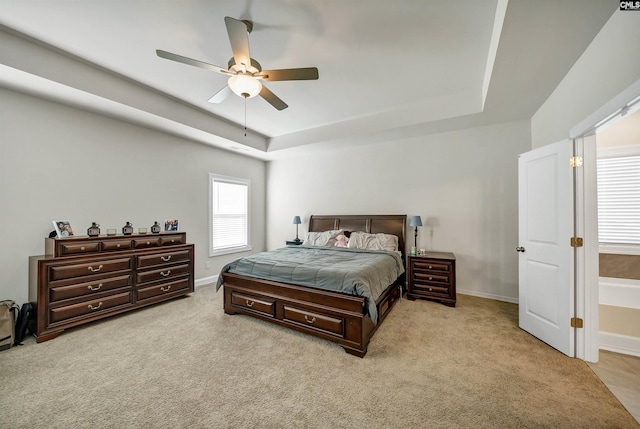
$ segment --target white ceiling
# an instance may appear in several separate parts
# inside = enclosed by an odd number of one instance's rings
[[[400,138],[416,129],[429,133],[429,129],[530,118],[546,99],[618,6],[618,0],[244,0],[110,0],[79,1],[75,0],[0,0],[0,25],[144,85],[146,91],[165,93],[167,104],[179,100],[217,123],[232,123],[234,131],[221,131],[215,139],[216,131],[185,120],[170,108],[160,113],[157,101],[138,95],[136,101],[124,102],[124,95],[104,93],[100,82],[75,82],[69,77],[56,77],[47,64],[0,56],[0,63],[10,66],[0,84],[15,88],[36,86],[34,81],[20,84],[15,81],[37,76],[43,92],[57,92],[56,100],[72,99],[81,90],[85,104],[95,104],[96,110],[121,110],[120,114],[131,118],[140,117],[179,134],[216,145],[259,149],[250,155],[273,160],[273,154],[309,144],[365,142],[381,135],[387,139]],[[279,112],[259,97],[246,101],[246,121],[250,136],[244,139],[245,101],[234,95],[218,105],[206,101],[227,83],[223,75],[156,57],[157,48],[224,67],[232,54],[224,22],[225,16],[254,21],[254,30],[249,36],[252,56],[266,69],[318,66],[320,78],[316,81],[268,82],[267,86],[290,106]]]

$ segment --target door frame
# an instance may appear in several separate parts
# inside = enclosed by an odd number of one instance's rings
[[[598,237],[596,164],[597,158],[595,133],[598,127],[619,115],[621,111],[626,105],[640,96],[640,80],[638,80],[575,126],[570,130],[569,137],[574,140],[574,153],[583,158],[583,166],[577,169],[575,179],[575,232],[577,237],[583,237],[585,247],[577,248],[575,258],[575,316],[584,319],[584,329],[576,329],[576,357],[589,362],[599,362],[599,248]]]

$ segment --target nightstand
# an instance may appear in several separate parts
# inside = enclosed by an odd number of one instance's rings
[[[294,241],[296,240],[292,240],[290,241],[286,241],[286,245],[300,245],[304,242],[302,240]]]
[[[419,299],[425,299],[438,301],[447,306],[455,307],[456,300],[455,279],[455,254],[447,252],[426,252],[424,256],[408,256],[408,287],[407,298],[411,300]]]

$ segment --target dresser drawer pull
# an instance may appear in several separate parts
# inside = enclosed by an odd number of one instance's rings
[[[310,320],[308,316],[308,315],[305,314],[304,317],[307,322],[311,324],[313,324],[316,320],[315,316],[314,318],[313,316]]]
[[[84,251],[86,249],[85,246],[81,246],[80,250]]]
[[[161,286],[160,288],[162,290],[160,291],[167,292],[171,289],[171,285],[168,285],[166,288]]]
[[[150,242],[148,241],[147,240],[146,245],[150,245]]]
[[[99,265],[97,269],[95,269],[91,266],[88,267],[88,270],[92,272],[99,272],[103,267],[102,263],[101,265]]]
[[[432,291],[434,290],[431,288],[429,288],[430,293]]]
[[[171,243],[174,243],[176,241],[173,239],[172,238]]]
[[[163,256],[161,256],[161,260],[165,262],[166,262],[170,261],[171,257],[171,255],[167,256],[166,258]]]
[[[166,273],[161,271],[160,274],[160,275],[164,277],[168,277],[171,273],[171,270],[168,270]]]
[[[119,248],[122,246],[119,244],[117,244],[116,247]]]
[[[433,276],[432,278],[430,275],[429,280],[433,280]]]
[[[101,305],[102,307],[103,302],[99,302],[98,306],[96,307],[94,307],[90,304],[89,303],[88,308],[95,311],[96,310],[100,309]]]
[[[430,264],[428,268],[431,269],[432,269],[432,266]]]
[[[88,285],[87,288],[92,291],[96,291],[100,290],[103,285],[101,282],[99,285],[98,283],[98,286],[94,288],[92,285]]]
[[[252,301],[246,300],[246,305],[250,308],[252,308],[255,303],[256,302]]]

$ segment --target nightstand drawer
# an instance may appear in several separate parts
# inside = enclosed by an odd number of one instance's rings
[[[446,272],[451,272],[452,263],[450,263],[439,261],[428,261],[413,260],[413,266],[415,270],[424,270]]]
[[[449,285],[451,282],[449,275],[444,275],[426,272],[415,272],[414,270],[412,278],[414,282],[418,283],[423,282],[427,282],[431,284],[444,284]]]
[[[450,296],[450,288],[447,286],[438,285],[434,284],[427,284],[415,283],[413,289],[415,293],[425,293],[431,295],[435,295],[439,294],[446,297]]]

